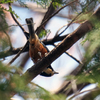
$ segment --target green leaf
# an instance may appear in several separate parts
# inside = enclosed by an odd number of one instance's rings
[[[42,30],[39,35],[39,38],[45,37],[47,34],[48,33],[50,33],[50,30]]]

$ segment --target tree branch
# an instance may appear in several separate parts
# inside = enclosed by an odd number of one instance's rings
[[[52,51],[47,54],[47,56],[42,59],[33,66],[27,70],[25,74],[23,75],[27,75],[28,73],[28,78],[27,82],[32,80],[33,79],[39,74],[49,65],[55,60],[62,54],[67,50],[76,42],[88,32],[91,30],[92,30],[93,26],[90,21],[86,21],[80,25],[76,30],[64,38],[62,42],[58,45],[57,46],[57,47],[52,50]],[[93,15],[100,19],[100,8],[98,8],[98,9]]]
[[[29,32],[28,34],[25,30],[15,17],[11,11],[10,13],[13,19],[21,29],[28,40],[29,36]],[[12,10],[11,3],[8,3],[9,7],[9,10],[13,11]]]
[[[27,74],[29,75],[28,79],[31,80],[33,79],[39,74],[49,65],[55,60],[62,54],[67,50],[76,42],[89,31],[92,29],[92,25],[89,21],[85,21],[85,22],[81,24],[79,28],[78,28],[73,32],[67,36],[66,37],[58,46],[57,44],[57,47],[53,49],[49,54],[48,52],[48,55],[42,59],[37,63],[33,66],[27,70],[25,74],[29,73]]]
[[[45,39],[41,41],[46,45],[52,45],[56,42],[62,41],[66,36],[68,36],[68,34],[66,35],[60,36],[58,35],[51,39]]]
[[[0,53],[0,58],[2,58],[16,54],[24,47],[21,47],[19,48],[14,49],[14,48],[1,52]],[[56,42],[61,41],[69,34],[62,36],[57,36],[51,39],[46,40],[48,39],[46,39],[42,41],[45,45],[52,45]],[[22,52],[26,52],[29,51],[29,47],[25,47],[27,48]]]
[[[69,3],[62,7],[54,13],[51,15],[41,23],[41,25],[35,30],[35,34],[38,30],[40,30],[42,26],[46,24],[50,19],[63,9],[67,6],[72,4],[73,3],[77,1],[78,0],[76,0],[69,2]]]
[[[87,90],[80,92],[77,93],[77,92],[72,96],[68,99],[71,100],[73,100],[71,99],[78,95],[86,92],[91,92],[96,91],[100,91],[100,89],[96,87],[97,88]]]
[[[66,54],[73,59],[80,64],[84,64],[83,63],[74,57],[66,51],[64,53]],[[56,47],[55,43],[54,46]]]
[[[54,1],[52,1],[49,7],[48,8],[47,12],[46,12],[44,17],[40,25],[51,15],[52,15],[53,12],[54,14],[55,8],[53,6],[52,2]],[[42,29],[45,29],[42,27],[38,29],[37,34],[38,36],[39,34],[40,33]],[[44,27],[46,24],[45,22]]]
[[[25,42],[25,45],[17,54],[8,64],[9,65],[14,62],[21,53],[25,50],[29,43],[28,44],[28,40],[26,44]]]
[[[68,81],[66,82],[65,80],[65,84],[61,86],[63,87],[58,91],[55,93],[57,94],[61,93],[59,94],[64,93],[65,95],[69,95],[73,93],[72,89],[68,90],[70,89],[66,90],[65,90],[67,86],[68,88],[68,86],[70,83],[70,81]],[[75,75],[75,77],[78,73],[79,75],[79,73],[84,66],[86,64],[82,65],[79,65],[74,71],[69,74],[71,75]],[[94,12],[93,16],[94,16],[98,19],[100,20],[100,8],[98,8],[97,11]],[[86,83],[82,84],[79,84],[78,86],[78,90],[80,90],[85,86],[89,84],[90,83]],[[90,70],[91,70],[90,68],[87,72]],[[94,23],[93,22],[93,24],[94,24]]]

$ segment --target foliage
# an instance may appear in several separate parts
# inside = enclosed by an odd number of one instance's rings
[[[3,4],[7,3],[11,2],[11,4],[14,0],[13,1],[9,0],[3,0],[1,1],[0,2],[1,3],[5,3]]]
[[[15,91],[19,92],[20,94],[21,90],[22,92],[24,88],[20,85],[23,85],[24,84],[22,80],[24,80],[18,77],[20,76],[16,74],[12,71],[19,71],[17,69],[13,67],[9,67],[5,65],[0,62],[0,94],[1,92],[0,99],[10,100],[8,99],[13,95],[11,94],[15,93]]]
[[[5,32],[8,28],[8,25],[5,19],[5,15],[3,9],[3,7],[2,9],[0,5],[1,10],[0,8],[0,27],[1,25],[0,30],[1,31],[5,30]]]
[[[41,5],[41,7],[46,8],[49,6],[51,0],[34,0],[34,2],[35,2],[39,5]]]
[[[22,71],[18,68],[14,67],[9,66],[11,67],[5,65],[0,62],[0,95],[1,93],[0,98],[2,100],[9,100],[13,95],[17,93],[18,95],[19,93],[19,96],[23,97],[25,100],[29,98],[33,99],[37,99],[36,98],[40,100],[40,99],[49,100],[61,100],[63,99],[59,99],[61,98],[65,99],[65,97],[60,95],[60,96],[55,95],[51,95],[48,91],[45,90],[41,87],[33,83],[31,83],[27,85],[26,82],[26,77],[22,77],[18,74],[21,74]]]
[[[8,48],[9,46],[9,42],[8,35],[6,33],[8,30],[8,25],[5,18],[5,14],[2,8],[0,10],[0,51],[2,51]],[[0,5],[0,7],[1,7],[1,6]]]
[[[84,42],[81,44],[84,44],[87,40],[89,43],[89,45],[85,53],[84,58],[85,58],[84,62],[84,66],[81,71],[78,75],[79,76],[69,76],[67,77],[69,81],[71,78],[71,80],[75,80],[73,79],[77,80],[76,82],[77,84],[88,83],[92,83],[90,84],[95,83],[100,89],[100,78],[99,80],[100,74],[100,27],[99,20],[95,17],[91,17],[91,19],[90,19],[94,27],[94,29],[89,32],[88,33],[84,38],[85,38]],[[92,99],[96,97],[98,95],[93,96],[92,94]],[[100,92],[97,90],[98,92],[97,94]],[[93,92],[94,94],[97,92]]]
[[[97,78],[100,76],[99,72],[100,73],[99,69],[100,71],[100,57],[99,59],[100,53],[100,32],[99,34],[100,30],[100,27],[99,29],[100,25],[99,22],[96,18],[92,18],[92,22],[93,22],[95,26],[93,30],[94,31],[89,32],[86,37],[86,41],[89,41],[90,43],[90,45],[87,50],[85,56],[86,65],[84,69],[83,67],[83,70],[87,71],[90,69],[92,69],[88,72],[90,73],[85,74],[83,71],[84,74],[82,75],[87,78],[86,79],[84,78],[85,81],[89,81],[91,83],[98,83],[99,86],[100,84],[100,80]]]
[[[42,30],[39,35],[40,38],[44,37],[51,32],[49,31],[51,30]]]

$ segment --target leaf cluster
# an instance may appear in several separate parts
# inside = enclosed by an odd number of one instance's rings
[[[84,66],[81,71],[77,76],[69,76],[67,77],[69,81],[70,79],[72,80],[76,80],[76,83],[78,84],[87,83],[91,83],[89,84],[95,83],[99,89],[100,87],[100,78],[99,80],[100,76],[100,25],[99,20],[95,17],[91,17],[91,19],[90,19],[93,25],[94,25],[94,29],[89,32],[88,33],[84,38],[86,39],[84,40],[83,45],[87,40],[89,43],[89,45],[85,53],[84,58]],[[96,96],[92,97],[92,99],[96,97],[98,95],[94,95]],[[93,92],[94,94],[97,92]]]
[[[25,100],[30,98],[32,99],[36,99],[36,98],[40,100],[40,99],[47,100],[64,100],[65,98],[64,96],[60,95],[53,95],[51,94],[47,91],[41,87],[33,83],[28,84],[27,86],[26,81],[27,80],[26,77],[22,77],[20,76],[22,71],[18,68],[4,65],[4,64],[0,62],[0,95],[1,93],[0,98],[2,100],[9,100],[13,95],[17,93],[20,96],[25,99]]]

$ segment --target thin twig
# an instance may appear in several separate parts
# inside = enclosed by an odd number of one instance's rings
[[[7,27],[19,26],[20,25],[15,24],[17,25],[14,24]],[[21,24],[21,26],[24,26],[29,24]],[[33,24],[35,24],[34,22]]]
[[[0,59],[5,57],[10,56],[16,54],[20,51],[20,49],[24,48],[22,47],[18,48],[12,48],[12,51],[11,49],[3,51],[4,52],[0,52]],[[54,38],[46,40],[46,39],[42,41],[45,45],[50,45],[54,44],[54,42],[62,41],[68,34],[66,35],[58,37],[60,36],[58,36]],[[27,52],[29,50],[28,46],[23,52]]]
[[[19,51],[15,57],[8,63],[8,65],[12,64],[23,51],[25,50],[28,45],[28,41],[27,41],[23,48]]]
[[[58,34],[60,35],[65,32],[70,25],[76,20],[78,16],[82,14],[83,11],[81,11],[78,15],[77,13],[77,17],[76,15],[72,20],[63,31]],[[94,1],[92,1],[83,8],[85,8],[86,7]],[[57,34],[56,32],[56,34],[55,37]]]
[[[67,52],[63,52],[72,58],[73,59],[80,64],[84,64],[82,62],[78,60],[66,51]],[[53,45],[56,47],[56,45],[54,43]]]
[[[54,8],[53,4],[54,0],[52,0],[49,7],[48,8],[48,9],[43,18],[40,25],[51,15],[55,12],[56,9]],[[44,28],[46,24],[46,23],[42,26],[44,27],[39,28],[38,32],[37,30],[37,34],[38,36],[43,28],[44,31]]]
[[[58,29],[55,35],[56,37],[58,35],[59,31],[63,28],[69,24],[66,24],[64,25]]]
[[[91,92],[95,91],[100,90],[99,88],[95,88],[93,89],[86,90],[82,92],[79,92],[79,91],[74,94],[74,95],[69,98],[69,100],[73,100],[71,99],[78,95],[86,92]]]
[[[73,59],[80,64],[84,64],[83,63],[74,57],[66,51],[65,53]]]
[[[82,12],[81,12],[76,16],[74,17],[72,21],[68,24],[67,23],[67,27],[61,32],[58,34],[60,35],[66,31],[67,29],[76,19]]]
[[[14,21],[16,22],[23,32],[27,39],[29,38],[29,35],[22,26],[15,17],[11,11],[10,13]],[[12,10],[11,3],[7,3],[9,4],[9,10],[13,11]]]
[[[69,2],[69,3],[62,7],[50,16],[42,23],[41,24],[35,31],[35,33],[48,21],[59,12],[67,6],[72,4],[73,3],[77,1],[78,0],[76,0]]]

